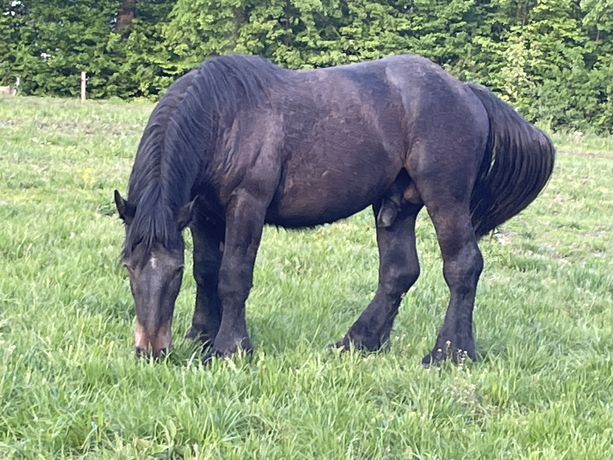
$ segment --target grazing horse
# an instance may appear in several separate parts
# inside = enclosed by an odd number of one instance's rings
[[[415,243],[415,219],[424,205],[433,222],[444,263],[444,277],[450,292],[449,307],[432,352],[423,359],[424,365],[446,359],[476,358],[472,321],[476,287],[484,263],[477,242],[479,238],[524,209],[544,187],[553,170],[555,151],[550,139],[486,89],[459,81],[428,60],[417,56],[397,56],[370,62],[306,71],[284,70],[259,57],[229,56],[212,58],[174,83],[152,112],[137,150],[126,200],[115,190],[116,209],[125,223],[124,263],[128,270],[137,314],[136,352],[159,357],[172,345],[171,327],[175,302],[181,285],[184,262],[183,228],[190,227],[193,240],[194,275],[197,285],[196,306],[188,336],[209,343],[213,355],[222,356],[252,349],[245,318],[245,303],[252,286],[254,263],[265,223],[290,228],[310,227],[348,217],[370,205],[374,212],[380,261],[378,287],[374,298],[337,346],[376,351],[387,343],[402,298],[418,278],[420,272]]]

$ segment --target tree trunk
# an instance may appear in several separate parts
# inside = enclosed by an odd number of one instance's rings
[[[124,32],[130,29],[131,24],[135,16],[136,12],[136,8],[138,0],[123,0],[120,8],[118,14],[116,26],[116,32]]]

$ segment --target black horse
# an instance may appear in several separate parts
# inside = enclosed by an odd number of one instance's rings
[[[372,301],[337,346],[376,351],[387,343],[402,298],[417,279],[420,271],[415,245],[415,219],[424,205],[433,222],[444,261],[444,277],[451,293],[447,313],[432,352],[422,360],[426,364],[444,359],[476,358],[472,321],[476,287],[484,263],[476,240],[522,210],[539,194],[553,171],[555,152],[550,138],[521,118],[512,108],[481,87],[459,81],[428,60],[415,56],[397,56],[376,61],[311,71],[286,71],[258,57],[229,56],[212,58],[174,83],[153,111],[139,145],[129,183],[128,199],[115,192],[116,207],[127,228],[122,258],[128,270],[137,313],[136,352],[159,356],[171,346],[171,327],[175,302],[181,285],[184,256],[183,228],[190,227],[194,246],[194,276],[197,283],[196,307],[189,336],[208,342],[218,357],[252,349],[245,320],[245,303],[252,285],[254,263],[265,223],[296,229],[336,221],[373,206],[380,259],[378,288]]]

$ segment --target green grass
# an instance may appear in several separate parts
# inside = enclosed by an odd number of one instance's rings
[[[301,233],[267,228],[257,263],[255,284],[248,306],[248,320],[256,350],[252,359],[237,359],[202,368],[196,350],[181,338],[188,329],[194,298],[194,280],[186,275],[175,315],[176,351],[159,365],[133,359],[133,307],[126,276],[118,263],[123,231],[112,204],[112,189],[125,189],[136,145],[152,106],[144,103],[80,102],[54,99],[7,98],[0,102],[0,458],[82,458],[435,459],[613,459],[613,139],[571,134],[555,136],[559,149],[556,173],[544,193],[531,207],[481,244],[487,265],[479,289],[475,321],[477,342],[483,360],[476,365],[425,370],[419,362],[432,346],[446,307],[447,291],[441,275],[441,259],[429,220],[424,212],[417,227],[422,276],[402,304],[389,352],[373,355],[331,353],[326,346],[342,336],[372,296],[376,283],[377,254],[370,214],[366,212],[336,224]]]

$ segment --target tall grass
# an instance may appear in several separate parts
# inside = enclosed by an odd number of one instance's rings
[[[367,355],[331,353],[326,346],[342,336],[373,295],[376,284],[377,255],[372,218],[367,211],[344,221],[305,232],[266,228],[248,308],[248,320],[256,351],[253,357],[201,366],[196,348],[180,338],[187,330],[194,301],[194,280],[186,274],[175,317],[176,350],[166,361],[157,364],[133,359],[133,303],[118,258],[123,232],[112,203],[112,189],[125,190],[135,148],[152,105],[28,98],[0,98],[0,458],[231,458],[479,459],[613,459],[613,186],[613,148],[611,140],[572,133],[554,136],[560,150],[556,172],[546,191],[531,207],[481,244],[487,265],[479,289],[475,322],[480,364],[425,370],[419,360],[431,348],[446,308],[447,294],[434,232],[424,212],[417,228],[422,276],[403,303],[389,352]]]

